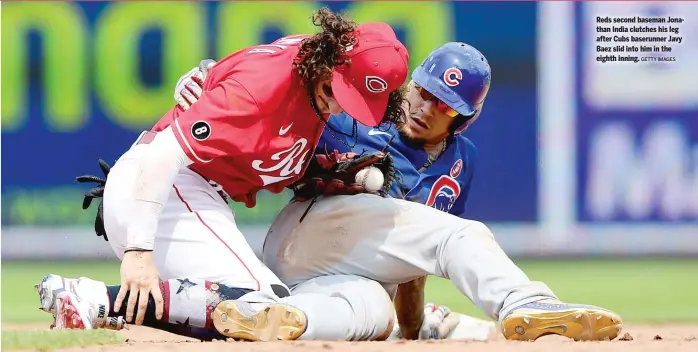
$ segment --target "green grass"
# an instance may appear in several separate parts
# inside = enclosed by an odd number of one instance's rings
[[[531,279],[545,282],[561,299],[567,302],[598,305],[616,311],[629,323],[694,323],[698,321],[698,259],[647,259],[643,260],[535,260],[516,261],[518,265],[526,272]],[[51,320],[49,315],[38,310],[38,296],[32,287],[47,273],[54,273],[70,277],[86,276],[110,283],[119,283],[119,264],[114,262],[2,262],[2,323],[27,323],[46,322],[47,327]],[[427,287],[427,300],[448,306],[456,311],[482,317],[484,316],[468,299],[461,295],[449,281],[438,278],[431,278]]]
[[[110,330],[89,330],[85,331],[73,330],[26,330],[22,331],[1,331],[3,350],[33,350],[44,351],[81,346],[117,344],[124,342],[124,338],[119,335],[115,332]]]
[[[559,299],[566,302],[597,305],[617,312],[627,323],[698,323],[698,263],[698,259],[646,259],[642,260],[584,260],[516,261],[531,280],[545,282],[557,295]],[[458,293],[450,281],[439,278],[431,278],[428,284],[427,298],[440,304],[444,304],[460,312],[480,317],[485,317],[468,299]]]

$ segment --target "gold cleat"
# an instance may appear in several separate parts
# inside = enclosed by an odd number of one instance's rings
[[[540,301],[524,305],[512,311],[501,323],[503,336],[508,340],[533,341],[544,335],[561,335],[579,341],[602,341],[615,339],[620,333],[622,329],[622,319],[617,314],[599,307],[584,305],[567,304],[555,301]]]
[[[261,310],[255,310],[250,303],[232,300],[227,300],[218,304],[212,314],[212,320],[217,331],[225,336],[240,340],[255,341],[294,340],[304,334],[307,324],[306,315],[299,309],[283,304],[270,304]]]

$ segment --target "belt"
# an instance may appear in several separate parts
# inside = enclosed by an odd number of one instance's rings
[[[227,193],[215,182],[205,177],[191,168],[186,167],[197,174],[209,183],[224,201],[225,203],[229,203],[229,197]],[[143,131],[132,145],[151,144],[158,132],[148,131]],[[217,190],[219,187],[222,189]]]

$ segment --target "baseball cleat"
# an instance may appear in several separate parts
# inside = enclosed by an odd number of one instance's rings
[[[50,328],[63,329],[85,329],[102,328],[116,330],[124,329],[125,321],[123,317],[108,317],[109,300],[104,283],[85,278],[71,279],[62,277],[58,275],[49,274],[43,278],[39,284],[35,286],[40,298],[40,309],[53,315],[54,321]]]
[[[284,304],[269,304],[260,309],[255,309],[251,303],[233,300],[227,300],[218,304],[212,314],[213,323],[217,331],[225,336],[240,340],[255,341],[294,340],[301,336],[306,330],[307,322],[305,313],[298,309]]]
[[[588,305],[567,304],[554,300],[546,300],[525,304],[515,309],[502,320],[501,326],[504,337],[508,340],[533,341],[544,335],[561,335],[579,341],[596,341],[613,340],[619,335],[622,329],[622,320],[617,314],[599,307]]]

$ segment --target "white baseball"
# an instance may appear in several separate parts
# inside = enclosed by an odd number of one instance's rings
[[[369,166],[362,169],[356,174],[355,179],[356,183],[362,185],[367,191],[371,192],[375,192],[379,190],[383,187],[384,182],[384,178],[382,173],[377,167]]]

